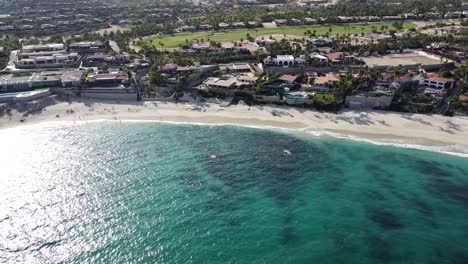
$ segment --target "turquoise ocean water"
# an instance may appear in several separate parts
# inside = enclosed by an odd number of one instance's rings
[[[380,146],[324,137],[307,137],[268,130],[225,126],[204,126],[146,123],[121,123],[104,122],[78,125],[54,125],[22,127],[0,131],[0,263],[468,263],[468,159],[423,151]]]

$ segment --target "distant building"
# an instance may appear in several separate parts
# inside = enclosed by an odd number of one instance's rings
[[[208,24],[201,24],[199,27],[200,30],[209,30],[213,29],[213,26],[212,26]]]
[[[177,33],[184,32],[190,32],[195,30],[195,27],[193,26],[189,26],[186,25],[182,26],[178,28],[173,29],[173,32]]]
[[[118,65],[122,65],[130,62],[131,56],[128,54],[118,54],[114,56],[101,53],[94,53],[96,54],[91,54],[86,56],[82,61],[83,65],[87,67],[98,66],[106,65],[111,66]]]
[[[338,16],[338,21],[342,23],[348,23],[354,21],[354,18],[353,17],[345,16]]]
[[[289,84],[293,84],[297,79],[298,77],[294,75],[281,75],[279,79],[285,83]]]
[[[328,62],[328,57],[318,54],[311,54],[310,56],[312,63],[325,64],[329,63]]]
[[[305,24],[316,24],[317,22],[317,20],[315,19],[309,18],[305,18],[304,21]]]
[[[19,59],[15,64],[17,68],[53,68],[70,67],[78,60],[79,56],[77,53],[60,53],[47,56],[30,56],[29,58]]]
[[[399,16],[383,16],[382,19],[384,21],[394,21],[401,20],[401,17]]]
[[[461,5],[462,9],[467,10],[468,10],[468,2],[463,2]]]
[[[287,20],[285,19],[276,19],[272,22],[275,24],[276,24],[276,26],[286,25],[287,24]]]
[[[232,22],[232,27],[235,28],[244,28],[246,26],[244,22],[234,22],[233,24]]]
[[[418,18],[416,14],[410,13],[406,13],[402,15],[405,19],[409,20],[413,20]]]
[[[26,53],[45,52],[54,51],[62,51],[65,49],[64,44],[42,44],[40,45],[31,45],[23,46],[21,50],[21,52]]]
[[[453,12],[450,12],[446,13],[444,17],[448,19],[458,19],[463,17],[464,15],[465,14],[461,11],[457,11]]]
[[[293,25],[300,25],[304,23],[300,20],[295,18],[293,18],[290,20],[290,24]]]
[[[440,19],[442,17],[440,13],[436,12],[428,12],[430,13],[426,13],[425,18],[428,19]]]
[[[245,73],[252,72],[252,69],[249,64],[245,63],[239,63],[237,64],[229,64],[219,65],[220,70],[222,71],[234,73]]]
[[[71,51],[81,53],[79,54],[92,53],[103,52],[105,49],[105,45],[100,41],[87,41],[83,42],[79,42],[71,43],[69,47]]]
[[[260,23],[256,21],[248,21],[247,26],[247,27],[251,28],[260,27]]]
[[[227,29],[231,26],[229,24],[222,22],[223,23],[219,23],[218,26],[220,29]]]
[[[294,66],[295,64],[295,60],[293,56],[291,55],[277,55],[276,58],[271,58],[269,55],[268,57],[264,59],[264,64],[267,65],[287,66]]]

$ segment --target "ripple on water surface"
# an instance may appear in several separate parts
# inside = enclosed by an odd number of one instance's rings
[[[45,263],[72,262],[108,263],[137,262],[190,263],[403,263],[465,263],[468,258],[468,209],[468,163],[466,159],[420,151],[362,144],[330,138],[304,139],[293,135],[265,130],[225,126],[205,126],[140,123],[104,123],[34,126],[0,130],[1,159],[0,190],[0,262]]]

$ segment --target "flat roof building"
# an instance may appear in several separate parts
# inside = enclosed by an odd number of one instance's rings
[[[50,51],[57,51],[64,50],[64,44],[42,44],[40,45],[31,45],[23,46],[22,50],[20,51],[27,53],[37,52]]]

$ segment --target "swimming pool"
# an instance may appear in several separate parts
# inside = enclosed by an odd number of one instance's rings
[[[0,94],[0,98],[13,98],[17,96],[19,94],[15,93],[8,93],[6,94]]]
[[[0,94],[0,100],[4,101],[17,100],[24,100],[33,99],[39,97],[45,96],[51,93],[49,89],[44,89],[46,90],[30,91],[26,92],[8,93]]]
[[[288,94],[284,94],[284,98],[285,97],[288,99],[304,99],[306,98],[302,95],[298,94],[292,94],[286,93]]]

